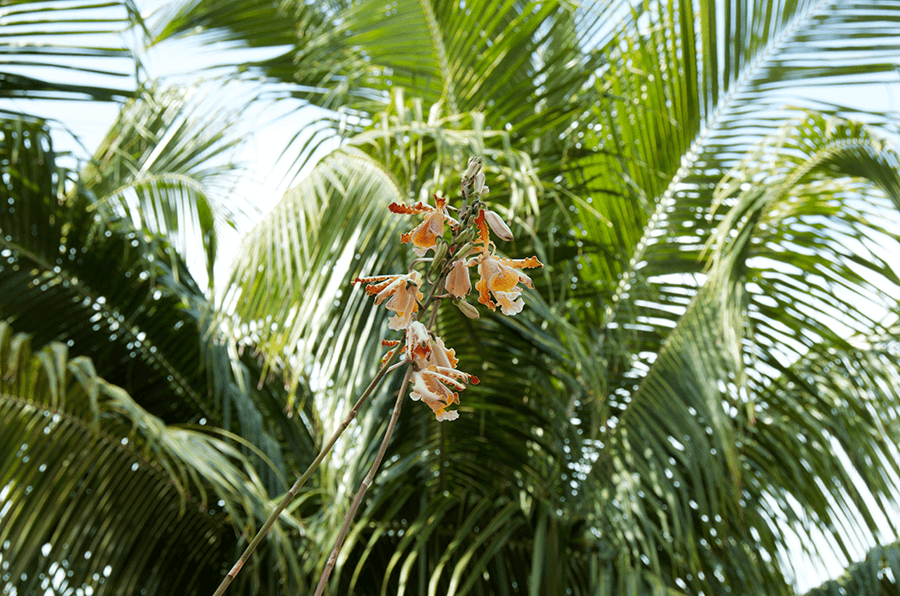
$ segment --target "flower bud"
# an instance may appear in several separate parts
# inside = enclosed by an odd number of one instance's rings
[[[464,315],[471,319],[478,319],[479,315],[478,311],[475,307],[464,300],[460,300],[458,301],[454,301],[454,303]]]
[[[454,259],[462,259],[475,249],[475,245],[471,242],[466,242],[463,246],[458,249],[454,254]]]
[[[482,163],[482,159],[479,157],[470,157],[468,161],[467,168],[463,175],[463,179],[470,179],[475,176],[481,171]]]
[[[474,230],[470,228],[467,228],[454,238],[454,244],[459,245],[465,244],[473,239],[475,235]]]
[[[478,172],[474,179],[473,186],[473,193],[475,198],[477,198],[488,194],[489,187],[485,186],[485,174],[482,172]]]
[[[487,223],[496,236],[505,241],[510,241],[514,238],[511,230],[498,214],[486,208],[485,213],[485,219]]]
[[[446,278],[445,285],[446,290],[455,298],[461,298],[467,295],[471,289],[471,285],[468,268],[464,260],[460,259],[454,261]]]
[[[464,198],[478,198],[480,191],[484,184],[483,179],[483,174],[481,174],[482,162],[481,157],[473,157],[469,159],[467,168],[461,179],[461,189]],[[480,174],[481,178],[481,183],[476,182]]]
[[[448,252],[448,246],[445,242],[441,241],[436,245],[435,252],[431,266],[431,271],[435,273],[439,272],[443,266],[443,262]]]

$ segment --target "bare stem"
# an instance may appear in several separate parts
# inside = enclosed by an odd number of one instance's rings
[[[394,360],[399,356],[401,350],[395,350],[390,358],[386,361],[336,430],[330,439],[304,473],[294,484],[278,505],[272,512],[239,559],[225,577],[215,592],[213,596],[221,596],[232,582],[283,511],[294,498],[305,483],[314,472],[356,415],[364,402],[372,393],[387,373]]]
[[[393,433],[399,414],[408,382],[414,368],[410,365],[401,386],[389,424],[374,462],[368,473],[362,482],[343,523],[334,548],[329,557],[315,592],[314,596],[322,596],[329,577],[335,565],[340,551],[354,517],[368,488],[372,483],[386,451],[387,446]]]

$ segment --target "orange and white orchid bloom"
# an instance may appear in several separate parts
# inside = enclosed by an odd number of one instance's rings
[[[431,335],[426,326],[422,323],[418,321],[414,321],[406,328],[405,357],[408,362],[417,364],[420,367],[429,365],[427,363],[433,352]]]
[[[475,286],[479,293],[479,302],[494,311],[499,304],[502,314],[514,315],[522,311],[524,303],[520,296],[522,290],[517,284],[522,283],[529,288],[534,288],[530,276],[518,270],[523,268],[544,267],[536,257],[524,259],[510,259],[498,257],[491,252],[488,228],[484,210],[481,210],[475,220],[479,230],[479,236],[476,242],[482,244],[481,253],[471,261],[478,262],[478,272],[481,278]],[[493,303],[492,296],[498,303]]]
[[[369,284],[366,288],[367,294],[374,294],[376,304],[381,304],[386,298],[391,297],[385,307],[397,314],[389,319],[389,328],[395,330],[406,329],[413,320],[413,316],[418,310],[418,301],[422,300],[424,296],[418,289],[422,282],[422,276],[417,270],[405,275],[399,275],[377,276],[354,279],[353,283],[362,283]]]
[[[391,212],[401,214],[417,214],[422,213],[426,214],[423,222],[407,233],[401,234],[401,243],[412,243],[414,252],[418,256],[424,256],[429,249],[434,249],[438,238],[443,236],[445,222],[449,222],[451,226],[455,228],[459,226],[458,221],[449,215],[447,208],[448,199],[440,197],[435,194],[435,207],[419,202],[412,206],[408,206],[397,203],[392,203],[388,206]]]
[[[466,386],[454,377],[469,379],[469,375],[455,369],[431,366],[427,369],[414,373],[412,379],[412,391],[409,396],[415,401],[421,400],[432,409],[438,421],[446,421],[458,419],[459,415],[455,410],[448,411],[446,408],[459,402],[458,394],[447,387],[449,385],[457,390],[463,390]]]
[[[425,402],[435,413],[437,420],[446,421],[458,419],[458,412],[445,410],[451,405],[460,403],[457,391],[465,390],[467,382],[476,384],[480,381],[473,375],[455,369],[458,362],[453,349],[448,349],[441,338],[430,333],[422,323],[415,321],[407,328],[405,357],[413,366],[411,399]]]

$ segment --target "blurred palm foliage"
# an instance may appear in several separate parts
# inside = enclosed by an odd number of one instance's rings
[[[417,406],[403,407],[397,433],[331,580],[332,594],[792,594],[801,558],[843,560],[847,572],[810,593],[895,594],[900,563],[895,497],[898,485],[900,179],[894,115],[827,103],[842,89],[869,90],[896,80],[900,2],[615,0],[577,5],[567,2],[190,0],[166,5],[145,22],[129,2],[11,1],[0,4],[0,99],[15,99],[0,122],[0,581],[4,594],[211,593],[267,514],[376,372],[387,315],[348,284],[356,276],[401,271],[409,258],[396,241],[411,222],[387,214],[388,203],[454,195],[467,157],[482,156],[493,203],[517,236],[500,249],[512,256],[536,254],[544,264],[521,316],[469,319],[451,308],[438,317],[439,334],[482,383],[465,392],[459,421],[439,425]],[[227,48],[215,68],[254,86],[258,95],[303,101],[286,157],[299,173],[278,205],[250,231],[240,228],[249,207],[233,191],[244,171],[233,155],[247,129],[248,106],[223,107],[194,87],[169,88],[149,79],[127,48],[93,44],[88,36],[127,28],[144,32],[150,44]],[[229,590],[249,594],[306,593],[316,583],[352,494],[375,455],[399,380],[393,378],[368,405]],[[91,158],[73,170],[63,165],[46,122],[29,113],[30,99],[121,101],[121,114]],[[225,280],[213,280],[222,229],[242,229],[242,244]],[[197,258],[210,281],[204,289],[184,263]],[[240,49],[269,50],[268,59],[238,60]],[[70,82],[78,67],[103,76]]]

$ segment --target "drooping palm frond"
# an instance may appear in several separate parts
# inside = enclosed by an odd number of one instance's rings
[[[705,282],[632,392],[616,399],[619,413],[608,427],[593,475],[601,495],[598,525],[630,545],[632,556],[649,556],[651,565],[669,566],[691,591],[722,589],[739,581],[766,593],[787,593],[775,560],[761,561],[754,552],[761,544],[774,553],[785,532],[797,533],[816,555],[831,547],[848,557],[879,534],[874,512],[889,516],[899,466],[891,444],[899,430],[892,412],[897,402],[896,336],[879,320],[895,309],[899,280],[872,247],[900,247],[897,227],[874,222],[900,220],[895,206],[900,172],[897,156],[862,127],[811,115],[752,156],[721,185],[721,197],[738,196],[718,228],[719,245]],[[826,540],[815,546],[814,532],[824,533]]]
[[[203,98],[192,97],[195,93],[171,89],[166,91],[146,90],[137,98],[126,103],[101,145],[79,176],[79,185],[97,197],[98,208],[133,221],[136,228],[147,230],[150,234],[166,237],[183,261],[202,254],[210,286],[214,283],[213,269],[218,248],[219,229],[225,225],[235,227],[244,211],[233,191],[242,169],[233,162],[233,152],[241,140],[235,133],[238,113],[221,108],[211,113],[197,114]]]
[[[495,130],[530,129],[535,133],[526,138],[514,132],[510,137],[517,149],[529,148],[537,158],[546,154],[551,164],[556,163],[561,140],[574,122],[595,99],[596,92],[588,83],[599,63],[599,54],[581,51],[594,35],[595,25],[608,15],[603,9],[576,11],[567,3],[513,0],[497,5],[477,3],[470,5],[450,1],[403,2],[386,6],[379,1],[314,3],[308,2],[287,3],[261,0],[248,9],[246,2],[186,2],[159,22],[157,44],[202,30],[208,39],[255,48],[288,49],[273,58],[241,66],[241,71],[254,72],[276,93],[286,93],[328,110],[314,112],[297,136],[307,138],[307,144],[293,146],[301,163],[327,140],[329,126],[340,136],[357,135],[391,101],[392,89],[401,89],[427,106],[441,101],[450,115],[477,111],[487,115],[487,125]],[[558,163],[549,175],[548,179],[558,174]]]
[[[527,109],[512,90],[538,95],[533,99],[559,105],[560,96],[568,100],[578,86],[559,77],[564,68],[570,77],[584,76],[585,66],[579,44],[592,34],[592,26],[604,16],[601,10],[576,13],[563,3],[513,0],[497,5],[482,3],[467,5],[449,1],[427,2],[404,1],[388,5],[375,1],[316,4],[308,2],[286,3],[270,0],[256,1],[249,10],[246,3],[214,3],[201,0],[185,2],[159,20],[156,43],[204,30],[210,39],[255,48],[293,46],[277,57],[241,68],[259,69],[264,76],[297,86],[295,93],[321,106],[371,114],[389,99],[385,91],[395,86],[405,89],[429,104],[444,100],[452,114],[477,109],[504,115],[507,121],[516,123]],[[564,20],[577,15],[578,23]]]
[[[798,112],[784,106],[816,103],[785,88],[804,78],[821,85],[887,81],[892,68],[884,62],[883,51],[899,51],[895,38],[883,43],[884,27],[900,22],[900,6],[896,3],[775,2],[709,2],[702,2],[696,11],[680,2],[661,4],[641,14],[649,26],[637,28],[634,19],[624,18],[607,50],[608,64],[597,80],[612,98],[598,106],[599,119],[582,143],[601,150],[572,161],[572,184],[589,196],[590,204],[577,205],[579,240],[584,243],[583,280],[595,286],[604,305],[603,324],[614,323],[606,332],[607,356],[626,376],[618,376],[623,387],[633,385],[628,377],[649,364],[638,354],[652,356],[693,295],[705,265],[701,253],[714,225],[707,219],[717,181],[766,136]],[[826,51],[830,62],[802,59],[808,52]]]
[[[168,426],[136,404],[126,392],[99,377],[90,360],[82,356],[69,358],[67,345],[53,342],[33,354],[28,336],[14,333],[7,323],[0,321],[0,429],[0,556],[5,590],[21,594],[86,590],[94,593],[201,594],[211,592],[220,580],[225,559],[232,556],[239,536],[253,532],[272,505],[252,465],[234,445],[194,429]],[[270,535],[260,559],[249,566],[239,584],[273,593],[282,583],[295,583],[297,576],[289,534],[297,532],[297,523],[286,514]]]
[[[2,173],[0,225],[3,261],[0,265],[0,312],[17,331],[31,333],[37,346],[56,340],[69,344],[72,354],[90,356],[100,375],[128,391],[147,411],[169,423],[210,423],[242,436],[273,459],[282,474],[282,446],[273,438],[279,436],[303,459],[313,447],[309,429],[300,419],[285,420],[279,414],[284,407],[283,399],[268,383],[257,389],[261,367],[249,357],[242,358],[219,340],[210,323],[207,300],[164,241],[136,229],[129,221],[110,217],[77,185],[67,193],[68,173],[57,166],[49,135],[42,123],[18,120],[0,122],[0,169]],[[281,490],[284,481],[270,477],[272,490]]]
[[[0,8],[0,27],[4,40],[0,47],[0,100],[16,99],[121,100],[133,94],[134,63],[130,51],[123,46],[119,35],[141,18],[131,0],[116,1],[100,4],[87,0],[8,0]],[[22,105],[3,102],[0,108],[18,112]],[[89,43],[85,36],[91,36]]]
[[[895,152],[863,125],[812,114],[762,148],[760,154],[780,156],[744,162],[719,188],[720,197],[737,196],[725,220],[735,238],[720,260],[744,269],[746,288],[745,307],[751,330],[744,348],[754,366],[746,381],[751,399],[760,398],[755,428],[763,460],[757,463],[760,469],[777,470],[772,454],[791,453],[795,461],[782,462],[784,479],[798,489],[783,492],[770,485],[766,490],[786,510],[802,537],[809,532],[806,517],[796,510],[798,501],[808,507],[810,516],[840,529],[846,523],[860,538],[854,541],[850,530],[827,538],[849,560],[878,534],[873,512],[892,510],[898,466],[895,451],[884,441],[898,433],[892,411],[900,395],[896,390],[896,299],[900,278],[886,259],[900,247],[900,160]],[[800,433],[783,431],[784,420],[806,429],[811,415],[819,419],[817,427]],[[737,179],[765,180],[767,188],[762,194],[740,186]],[[861,499],[874,505],[860,506]]]

